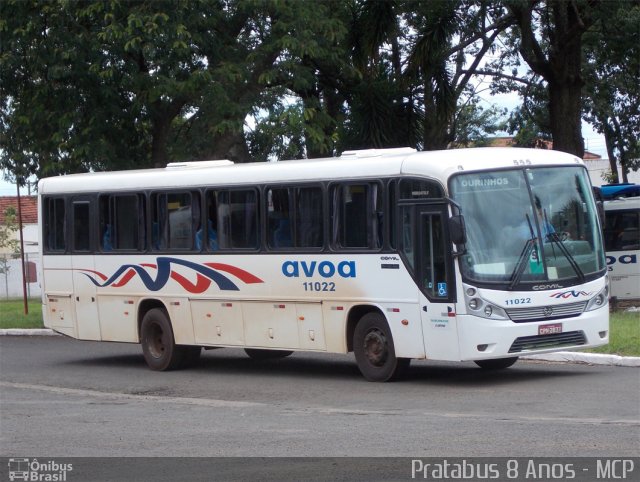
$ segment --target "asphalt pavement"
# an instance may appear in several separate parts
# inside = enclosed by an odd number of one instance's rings
[[[524,356],[520,358],[527,359],[553,362],[580,363],[594,365],[604,365],[634,367],[640,367],[640,357],[633,357],[608,354],[603,354],[580,352],[558,352],[540,355]],[[49,329],[1,329],[0,336],[61,336]]]

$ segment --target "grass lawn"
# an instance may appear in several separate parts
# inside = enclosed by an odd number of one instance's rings
[[[24,315],[24,307],[22,299],[2,299],[0,302],[0,329],[15,328],[44,328],[42,320],[41,302],[40,299],[28,299],[28,315]]]
[[[587,351],[596,353],[615,354],[623,356],[640,356],[640,312],[627,312],[619,311],[610,314],[610,339],[609,344],[598,348],[587,350]]]
[[[587,350],[591,352],[622,355],[623,356],[640,356],[640,312],[618,312],[611,313],[610,322],[610,343],[603,347]],[[39,299],[29,299],[29,314],[25,316],[23,312],[23,300],[11,299],[9,300],[0,300],[0,329],[13,328],[43,328],[41,309],[41,303]]]

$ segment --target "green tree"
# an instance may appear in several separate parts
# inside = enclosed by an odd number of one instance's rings
[[[84,171],[105,166],[126,167],[137,164],[145,154],[144,141],[137,127],[135,113],[130,111],[128,93],[119,87],[119,78],[100,74],[95,67],[109,62],[97,46],[96,25],[87,15],[81,15],[84,4],[63,2],[12,1],[0,2],[0,165],[19,178],[27,178],[31,173],[40,177],[59,173]]]
[[[502,119],[506,112],[505,109],[501,109],[493,105],[485,109],[480,105],[481,101],[478,96],[470,96],[465,104],[461,105],[457,112],[455,121],[456,125],[455,129],[456,135],[451,147],[484,147],[490,145],[490,135],[494,134],[503,128],[503,124]]]
[[[408,75],[422,84],[420,99],[424,107],[423,138],[423,149],[445,149],[456,139],[456,118],[461,111],[460,107],[465,104],[464,94],[469,92],[469,83],[476,74],[487,54],[494,51],[496,38],[514,21],[498,2],[451,1],[423,2],[409,17],[409,23],[417,30],[417,38],[410,51]]]
[[[5,254],[0,255],[0,274],[8,275],[10,269],[9,262],[10,258],[14,259],[18,257],[20,253],[20,246],[19,242],[16,238],[15,234],[18,228],[16,208],[9,206],[4,213],[4,222],[0,226],[0,248],[3,248],[9,251],[9,257]]]
[[[11,206],[6,208],[4,214],[4,222],[0,226],[0,248],[8,249],[13,256],[19,253],[19,241],[16,239],[15,234],[18,229],[17,215],[16,208]]]
[[[595,23],[597,1],[577,0],[507,0],[506,4],[516,20],[518,32],[516,43],[519,53],[534,73],[542,77],[546,83],[549,96],[548,106],[550,127],[555,149],[575,154],[582,158],[584,154],[584,144],[581,132],[583,74],[582,70],[583,50],[583,36]]]
[[[640,27],[640,5],[634,1],[620,1],[615,3],[608,3],[606,9],[601,10],[595,29],[585,37],[586,55],[585,76],[586,80],[585,97],[586,117],[605,138],[613,182],[618,182],[618,162],[622,168],[623,182],[628,182],[628,171],[640,169]]]
[[[260,76],[264,88],[262,97],[256,108],[269,112],[268,117],[272,119],[278,116],[282,99],[298,104],[302,110],[302,116],[293,116],[302,122],[304,145],[302,155],[310,158],[335,154],[339,135],[338,130],[345,118],[345,106],[349,93],[359,81],[357,70],[351,65],[346,41],[348,23],[352,13],[352,4],[337,0],[318,2],[291,1],[274,2],[270,12],[270,20],[266,25],[272,34],[264,46],[279,54],[269,68],[264,69]]]

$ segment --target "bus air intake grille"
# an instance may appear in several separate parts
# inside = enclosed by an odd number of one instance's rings
[[[511,320],[517,323],[541,321],[551,320],[559,318],[566,318],[578,316],[583,312],[587,304],[587,301],[559,305],[547,306],[532,308],[527,308],[507,309],[506,311]]]
[[[560,347],[577,346],[586,344],[586,339],[583,331],[573,331],[563,333],[548,335],[540,335],[521,337],[516,339],[509,350],[509,353],[519,353],[524,351],[548,349]]]

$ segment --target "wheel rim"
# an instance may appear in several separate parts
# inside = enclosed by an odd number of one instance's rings
[[[164,333],[162,329],[158,324],[154,323],[149,329],[147,340],[147,345],[150,353],[152,357],[157,358],[162,358],[165,352],[166,347],[164,341]]]
[[[388,357],[387,341],[384,333],[376,328],[367,333],[364,339],[364,354],[371,365],[379,367],[384,365]]]

